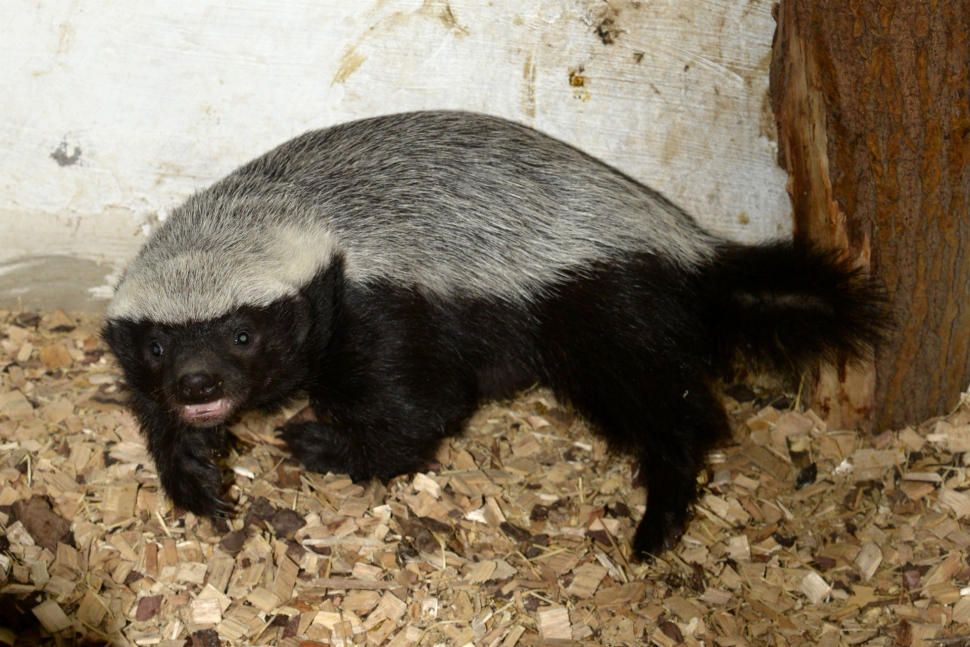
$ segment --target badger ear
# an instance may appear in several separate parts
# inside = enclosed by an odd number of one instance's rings
[[[109,346],[113,346],[115,340],[116,328],[113,322],[109,320],[103,322],[100,332],[101,339],[106,342]]]
[[[122,322],[113,320],[106,320],[103,324],[100,333],[101,338],[105,341],[115,354],[120,356],[130,347],[132,343],[130,334],[126,334],[126,327]]]
[[[151,324],[144,322],[136,323],[126,319],[111,319],[104,322],[100,332],[101,338],[106,342],[121,364],[132,358],[137,356],[137,347],[139,340],[144,338],[146,330],[150,328]]]

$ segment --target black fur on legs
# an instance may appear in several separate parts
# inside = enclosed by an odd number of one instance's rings
[[[502,397],[536,382],[551,387],[560,399],[571,403],[616,450],[636,456],[648,491],[648,510],[638,527],[634,547],[639,554],[655,554],[672,545],[685,529],[696,493],[696,475],[707,452],[728,434],[726,415],[708,385],[731,355],[712,351],[743,340],[776,362],[775,368],[794,372],[803,358],[839,353],[858,359],[865,351],[858,340],[875,341],[880,330],[865,319],[879,310],[879,292],[861,289],[866,279],[822,254],[774,244],[757,250],[748,264],[731,247],[710,267],[692,275],[652,255],[638,255],[569,276],[540,299],[525,306],[498,300],[439,300],[387,284],[362,289],[344,281],[337,263],[303,293],[314,309],[313,320],[330,321],[329,335],[309,335],[327,342],[307,350],[317,360],[310,392],[313,408],[334,422],[301,424],[284,432],[295,456],[311,469],[345,472],[358,479],[391,477],[417,469],[431,460],[440,440],[457,432],[482,401]],[[735,318],[756,318],[766,340],[745,337]],[[767,287],[757,284],[755,264],[765,257],[773,261]],[[771,347],[798,339],[808,346],[809,353]],[[803,280],[807,266],[817,272],[812,281]],[[709,292],[713,275],[717,279],[716,300]]]
[[[727,435],[726,415],[708,386],[737,347],[780,371],[793,372],[812,357],[857,359],[867,352],[864,344],[878,341],[881,297],[861,275],[825,254],[781,244],[741,249],[729,245],[708,265],[691,272],[651,254],[629,255],[611,264],[596,264],[568,275],[530,303],[496,298],[444,298],[384,282],[362,285],[348,281],[339,256],[295,297],[284,299],[265,309],[233,313],[224,321],[163,326],[125,322],[112,324],[105,330],[135,391],[131,405],[141,421],[164,488],[177,504],[195,512],[217,515],[227,512],[217,495],[219,472],[212,460],[223,431],[186,424],[176,385],[186,362],[219,374],[234,411],[254,407],[272,410],[300,392],[306,392],[321,421],[291,425],[282,432],[296,459],[312,470],[346,473],[356,480],[387,479],[420,469],[431,461],[441,440],[457,433],[480,404],[537,383],[551,387],[561,400],[571,403],[616,450],[636,457],[648,492],[647,510],[637,529],[633,547],[641,555],[656,554],[673,545],[685,529],[696,494],[696,476],[706,452]],[[164,341],[167,361],[145,355],[155,338]],[[243,351],[228,342],[244,326],[251,339]],[[214,358],[201,350],[223,343],[225,352]]]

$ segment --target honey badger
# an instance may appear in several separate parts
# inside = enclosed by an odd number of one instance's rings
[[[389,479],[427,466],[442,440],[457,433],[481,403],[539,383],[573,406],[612,447],[635,457],[648,490],[647,510],[636,531],[634,549],[650,555],[672,546],[686,528],[703,456],[728,431],[725,412],[709,386],[737,350],[768,369],[795,374],[811,361],[866,357],[880,337],[883,303],[868,279],[832,254],[781,240],[747,247],[713,236],[663,196],[569,145],[509,121],[471,113],[438,111],[400,114],[363,120],[304,134],[258,158],[187,200],[154,232],[122,276],[106,315],[103,335],[118,358],[163,488],[174,503],[197,514],[224,518],[233,508],[221,496],[221,472],[214,459],[224,440],[223,425],[244,409],[275,410],[298,394],[307,394],[320,420],[285,426],[282,436],[306,470],[349,474],[354,480]]]

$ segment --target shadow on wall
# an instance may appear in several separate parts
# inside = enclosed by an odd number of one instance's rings
[[[0,264],[0,309],[50,312],[60,308],[66,311],[101,313],[108,302],[105,297],[110,297],[110,292],[106,286],[106,277],[111,271],[111,267],[94,261],[65,256],[32,256]],[[93,294],[91,289],[97,289],[99,296]]]

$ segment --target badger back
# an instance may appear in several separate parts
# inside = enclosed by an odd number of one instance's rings
[[[303,135],[253,161],[176,210],[145,247],[123,278],[109,316],[149,313],[154,320],[205,319],[243,303],[263,304],[296,291],[340,253],[349,280],[365,285],[382,281],[445,298],[459,295],[519,300],[533,298],[564,278],[596,263],[609,263],[632,253],[652,253],[683,267],[696,266],[712,256],[718,241],[698,227],[693,219],[662,196],[570,146],[528,128],[497,118],[462,112],[418,112],[366,119]]]

